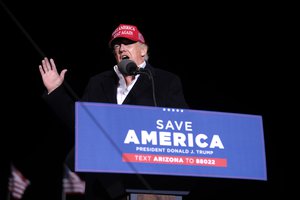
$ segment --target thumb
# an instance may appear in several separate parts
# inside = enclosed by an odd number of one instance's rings
[[[60,76],[63,80],[67,71],[67,69],[65,69],[61,71]]]

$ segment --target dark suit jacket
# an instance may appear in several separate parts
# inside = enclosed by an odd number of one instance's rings
[[[174,74],[161,69],[155,68],[151,66],[147,62],[145,69],[150,70],[151,74],[152,74],[155,91],[155,97],[158,107],[183,108],[188,108],[183,92],[181,82],[178,76]],[[117,103],[117,95],[118,77],[114,71],[110,70],[96,75],[90,79],[81,101],[88,102]],[[69,85],[64,84],[48,95],[44,95],[45,100],[53,109],[61,119],[70,129],[70,137],[74,138],[74,110],[75,112],[74,102],[78,100],[68,86]],[[124,188],[122,188],[122,184],[119,180],[119,176],[111,174],[86,174],[86,193],[87,199],[105,199],[103,192],[99,188],[101,184],[105,185],[105,190],[110,194],[105,198],[110,199],[124,194]],[[151,78],[142,73],[124,101],[123,104],[154,106],[154,101]],[[69,160],[73,161],[73,154],[72,152]]]

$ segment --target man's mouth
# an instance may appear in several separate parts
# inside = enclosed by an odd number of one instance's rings
[[[125,55],[123,57],[122,55],[122,60],[127,59],[129,59],[129,57]]]

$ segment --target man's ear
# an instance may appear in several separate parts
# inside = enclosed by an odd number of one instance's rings
[[[141,53],[142,57],[146,56],[146,55],[148,51],[148,46],[146,45],[142,45],[141,49]]]

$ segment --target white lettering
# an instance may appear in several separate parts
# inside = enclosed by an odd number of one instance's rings
[[[156,123],[157,124],[156,128],[161,130],[161,128],[162,130],[164,126],[163,125],[163,120],[157,120]]]
[[[136,144],[140,144],[139,140],[134,130],[130,129],[129,131],[128,129],[128,132],[124,141],[124,144],[128,144],[132,142],[132,143]]]
[[[167,130],[169,129],[174,130],[179,130],[177,131],[183,130],[188,131],[192,131],[192,122],[188,121],[179,121],[179,122],[175,120],[175,121],[168,120],[165,125],[165,127],[163,123],[164,123],[163,120],[157,120],[156,123],[157,124],[156,128],[160,130],[164,129]]]
[[[157,132],[155,131],[151,131],[149,134],[146,130],[142,130],[141,132],[141,136],[142,144],[144,144],[151,143],[152,141],[152,145],[156,145],[158,144],[157,141]]]
[[[210,145],[210,148],[214,148],[217,147],[221,149],[224,149],[223,143],[222,142],[219,136],[220,135],[213,135]]]
[[[161,162],[172,163],[174,162],[178,163],[182,163],[184,162],[182,158],[174,157],[167,157],[159,156],[155,156],[153,159],[153,161],[157,162]]]
[[[171,132],[159,131],[161,132],[153,131],[149,132],[145,130],[141,130],[139,137],[138,136],[135,131],[136,130],[129,129],[126,136],[124,140],[124,144],[131,144],[129,143],[146,145],[148,144],[165,146],[186,147],[194,147],[194,143],[195,145],[201,148],[215,148],[224,149],[224,146],[219,135],[213,135],[211,139],[205,134],[197,134],[195,137],[192,133],[184,134],[180,132]]]
[[[208,135],[203,134],[199,134],[195,137],[195,141],[197,145],[198,146],[202,148],[206,148],[208,145],[208,143],[200,141],[203,140],[205,141],[208,137],[206,136]]]
[[[194,145],[193,134],[189,133],[188,136],[188,141],[189,147],[193,147]]]
[[[173,135],[174,146],[186,146],[185,141],[186,141],[186,137],[185,134],[177,132],[174,132]]]
[[[160,132],[159,138],[160,140],[160,145],[169,146],[171,146],[172,145],[171,140],[171,132]]]

